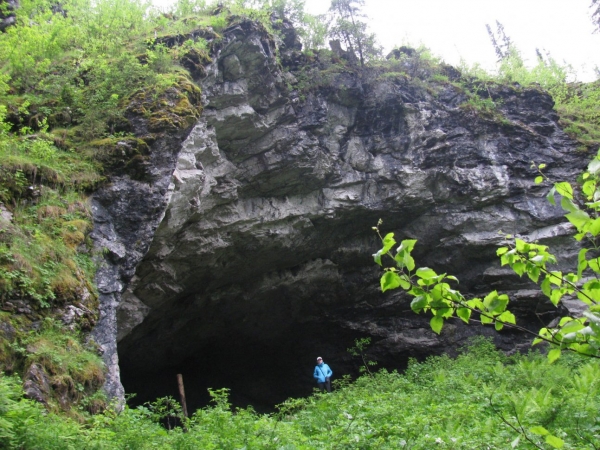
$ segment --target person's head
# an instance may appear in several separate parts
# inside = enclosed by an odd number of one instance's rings
[[[323,362],[323,361],[322,357],[318,356],[316,362],[317,360],[317,364],[322,364]]]

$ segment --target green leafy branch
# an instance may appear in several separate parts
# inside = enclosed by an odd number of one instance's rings
[[[547,197],[552,206],[557,204],[556,195],[560,195],[560,205],[567,212],[565,216],[575,229],[574,237],[579,243],[585,239],[586,245],[579,252],[576,272],[564,273],[547,267],[557,263],[556,257],[550,253],[548,247],[506,235],[507,244],[497,250],[502,266],[509,265],[518,276],[528,275],[556,307],[565,295],[574,296],[588,308],[581,317],[562,317],[556,327],[543,327],[536,333],[517,325],[515,317],[507,308],[509,301],[508,296],[494,291],[482,299],[478,298],[467,299],[457,290],[451,287],[450,282],[459,282],[453,275],[438,274],[432,269],[425,267],[417,268],[412,253],[417,240],[403,240],[394,252],[397,243],[392,232],[382,236],[379,228],[381,221],[374,228],[381,240],[383,247],[373,256],[376,263],[385,269],[380,281],[382,292],[400,287],[414,297],[410,308],[417,313],[430,311],[433,315],[430,322],[431,329],[439,335],[446,320],[456,316],[468,324],[474,311],[478,313],[481,324],[493,324],[498,331],[507,326],[535,336],[533,345],[546,341],[554,347],[547,356],[551,362],[560,357],[561,351],[565,350],[600,359],[600,259],[597,238],[600,233],[600,151],[579,178],[581,194],[577,195],[571,183],[563,181],[554,184]],[[541,163],[537,168],[540,174],[535,180],[538,184],[549,179],[541,172],[547,166]],[[384,267],[383,257],[394,262]]]
[[[507,295],[494,291],[490,293],[483,299],[479,298],[466,299],[462,293],[450,286],[449,281],[458,283],[458,279],[454,276],[445,274],[437,274],[433,269],[425,267],[417,268],[414,259],[411,254],[417,241],[413,240],[403,240],[394,255],[391,250],[397,243],[394,237],[394,233],[389,233],[382,237],[379,228],[381,220],[374,229],[382,240],[383,248],[373,255],[376,263],[385,268],[380,281],[382,292],[400,287],[413,297],[410,308],[416,313],[432,311],[433,316],[430,322],[431,329],[439,335],[446,319],[457,317],[469,324],[473,312],[478,313],[482,324],[494,324],[496,330],[501,330],[506,324],[528,333],[534,333],[517,325],[514,315],[506,309],[509,300]],[[381,258],[385,256],[393,260],[394,266],[385,267]]]
[[[369,366],[373,366],[377,365],[377,362],[369,359],[366,354],[366,349],[370,346],[371,342],[371,338],[368,337],[366,338],[355,339],[355,346],[347,349],[348,353],[349,353],[353,356],[359,356],[361,359],[363,364],[360,369],[360,373],[366,373],[370,376],[373,376],[373,374],[369,368]]]
[[[521,436],[522,437],[536,448],[543,450],[545,448],[541,446],[528,434],[529,433],[545,437],[545,442],[551,446],[551,447],[561,449],[564,445],[564,441],[556,436],[552,435],[547,429],[541,426],[530,427],[528,431],[523,425],[520,419],[514,404],[512,406],[513,412],[513,416],[517,423],[517,425],[515,425],[508,420],[498,409],[492,400],[492,396],[490,396],[489,401],[490,408],[501,420],[505,424],[518,434],[519,436],[511,442],[511,448],[515,448],[519,445]]]

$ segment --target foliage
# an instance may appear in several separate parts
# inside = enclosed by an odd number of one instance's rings
[[[600,30],[600,0],[592,0],[590,7],[592,10],[592,19],[597,28],[597,30]]]
[[[42,405],[23,398],[22,389],[20,381],[17,377],[11,377],[0,375],[0,446],[3,448],[21,448],[21,444],[28,428],[33,424],[42,420]]]
[[[561,125],[564,127],[564,131],[581,143],[583,149],[593,149],[600,148],[600,83],[596,82],[587,84],[577,83],[567,85],[564,96],[564,101],[557,103],[557,111],[559,112]]]
[[[506,33],[502,24],[498,21],[496,21],[497,29],[496,33],[493,32],[489,24],[486,24],[486,28],[499,62],[506,59],[510,57],[511,53],[514,51],[514,47],[510,38]]]
[[[560,124],[569,135],[581,143],[581,149],[596,151],[600,146],[600,84],[596,82],[586,84],[574,82],[576,78],[573,68],[565,63],[559,63],[549,54],[544,55],[536,49],[538,57],[536,65],[530,68],[526,65],[521,53],[506,34],[502,25],[498,23],[498,29],[495,35],[488,25],[488,31],[495,51],[498,57],[498,64],[495,73],[488,73],[477,65],[469,67],[462,63],[461,71],[464,77],[474,79],[484,83],[492,81],[504,84],[512,84],[517,83],[523,86],[538,88],[542,88],[551,94],[555,102],[556,109],[560,117]],[[592,5],[599,5],[596,1]]]
[[[368,337],[366,338],[355,339],[355,345],[347,350],[352,356],[356,356],[361,358],[362,365],[360,368],[360,373],[366,373],[372,375],[370,367],[376,366],[378,362],[368,359],[366,352],[367,349],[371,343],[371,338]]]
[[[580,178],[581,195],[577,195],[572,185],[565,181],[555,183],[548,196],[549,203],[556,205],[555,195],[559,194],[562,208],[567,211],[566,218],[576,230],[574,237],[577,241],[586,241],[579,253],[577,268],[573,272],[565,273],[551,269],[549,265],[556,264],[556,258],[548,250],[548,246],[526,242],[518,237],[506,236],[507,245],[499,248],[497,252],[503,266],[508,264],[518,276],[528,275],[556,307],[564,295],[574,295],[588,308],[580,318],[564,316],[555,328],[542,328],[533,343],[548,342],[554,347],[548,354],[549,361],[555,361],[564,349],[584,355],[600,357],[600,263],[597,239],[600,232],[600,185],[600,151]],[[528,332],[525,328],[517,326],[514,315],[507,310],[508,296],[493,291],[484,298],[467,299],[448,283],[458,281],[455,277],[445,274],[438,274],[432,269],[424,267],[418,269],[411,254],[417,240],[405,240],[394,250],[396,243],[392,232],[383,237],[379,231],[380,222],[375,228],[384,246],[373,256],[377,264],[384,266],[382,258],[388,256],[394,264],[384,268],[381,284],[382,292],[400,287],[414,298],[410,306],[416,313],[432,311],[431,327],[437,334],[441,332],[445,320],[456,316],[468,324],[473,313],[477,313],[482,324],[494,324],[496,330],[500,330],[506,325]],[[546,164],[537,166],[541,174],[535,179],[536,183],[543,183],[546,177],[542,172]]]
[[[96,267],[92,245],[88,235],[93,227],[88,197],[122,161],[115,163],[115,148],[118,142],[133,143],[131,159],[144,157],[154,133],[138,139],[132,136],[133,128],[127,117],[138,114],[151,122],[150,133],[189,127],[201,112],[200,90],[180,63],[190,53],[200,65],[210,61],[207,41],[195,35],[219,36],[205,27],[214,25],[222,28],[226,24],[223,16],[179,17],[161,14],[145,0],[64,0],[57,4],[43,0],[22,0],[15,11],[17,23],[0,34],[0,244],[0,300],[3,310],[13,312],[16,318],[25,314],[43,326],[39,331],[30,331],[32,324],[12,319],[6,323],[16,330],[17,338],[0,338],[0,370],[24,375],[33,367],[40,366],[49,381],[48,408],[69,410],[71,404],[91,412],[103,409],[106,401],[98,389],[103,382],[103,368],[95,349],[79,331],[89,332],[97,320],[97,295],[94,280]],[[64,313],[67,306],[77,306],[71,332],[55,324],[49,328],[46,319]],[[203,1],[183,0],[177,5],[179,14],[208,13]],[[166,112],[164,104],[175,105]]]
[[[326,19],[325,15],[310,15],[306,14],[304,18],[305,26],[303,36],[303,41],[305,49],[309,51],[315,50],[324,47],[326,37],[329,31],[329,25]]]
[[[517,448],[593,448],[599,445],[597,417],[600,389],[600,373],[597,361],[564,358],[552,365],[544,358],[536,354],[507,357],[486,340],[479,340],[463,350],[455,360],[447,356],[430,358],[422,362],[411,361],[404,374],[382,370],[337,388],[330,394],[317,393],[305,399],[290,399],[278,406],[278,411],[270,415],[258,414],[251,409],[231,409],[227,389],[212,390],[213,405],[196,411],[189,419],[182,418],[172,399],[163,399],[134,409],[126,408],[120,415],[110,408],[100,414],[88,416],[83,423],[51,413],[43,415],[33,402],[20,399],[18,381],[9,377],[0,377],[0,432],[6,448],[112,448],[217,449],[226,448],[365,449],[370,448],[393,449],[468,449],[479,448],[498,449]],[[167,417],[178,417],[180,426],[165,427]]]

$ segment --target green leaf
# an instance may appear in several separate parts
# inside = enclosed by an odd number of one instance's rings
[[[555,348],[549,351],[547,356],[550,363],[552,363],[556,361],[561,355],[561,351],[559,348]]]
[[[416,313],[418,313],[422,311],[428,304],[428,300],[427,296],[419,295],[412,300],[411,305],[410,305],[412,310]]]
[[[479,310],[482,310],[484,307],[482,300],[479,298],[474,298],[468,301],[467,300],[467,305],[471,308]]]
[[[583,184],[581,189],[584,194],[587,198],[591,200],[596,189],[596,181],[594,180],[588,180],[583,183]]]
[[[516,448],[519,444],[520,440],[520,436],[517,436],[511,443],[511,448]]]
[[[537,267],[528,268],[528,277],[533,281],[537,284],[541,271],[540,267],[539,267],[535,266]]]
[[[544,180],[543,176],[537,176],[534,181],[535,181],[535,184],[541,184]]]
[[[505,311],[496,319],[505,323],[510,324],[516,324],[516,319],[514,315],[509,311]]]
[[[470,319],[471,314],[471,310],[467,308],[458,308],[456,312],[457,316],[463,320],[464,322],[468,324]]]
[[[550,297],[552,292],[551,284],[549,275],[548,277],[547,275],[546,277],[542,283],[541,283],[540,287],[542,291],[546,296]]]
[[[411,284],[406,275],[400,275],[400,287],[405,290],[409,290],[411,288]]]
[[[591,174],[597,174],[598,171],[600,171],[600,161],[597,157],[593,159],[592,159],[588,165],[588,172]]]
[[[551,283],[559,287],[562,285],[563,280],[562,276],[563,276],[561,271],[551,271],[548,277],[550,279]]]
[[[530,427],[529,431],[534,434],[538,435],[545,436],[549,434],[548,430],[541,426],[535,426],[531,428]]]
[[[525,263],[521,262],[517,262],[512,265],[513,272],[514,271],[517,275],[521,276],[525,273],[526,269],[526,267]]]
[[[449,275],[450,276],[446,276],[445,278],[450,280],[455,281],[458,283],[459,283],[458,277],[457,279],[455,276]]]
[[[517,251],[521,253],[525,253],[529,251],[530,249],[530,244],[529,244],[523,240],[519,238],[515,239],[515,247]]]
[[[480,320],[482,324],[490,324],[494,322],[494,319],[486,315],[482,314],[481,313]]]
[[[586,289],[582,289],[581,291],[577,293],[577,298],[587,305],[591,305],[592,301],[593,295],[591,291]]]
[[[573,198],[573,189],[570,183],[566,182],[560,182],[555,184],[555,188],[557,193],[559,193],[561,196],[572,200]]]
[[[496,250],[497,256],[501,256],[510,250],[509,249],[508,247],[501,247]]]
[[[561,333],[565,334],[572,333],[576,332],[584,328],[584,325],[578,320],[573,320],[569,322],[566,325],[561,328]]]
[[[563,447],[564,445],[564,441],[556,436],[548,434],[545,438],[546,443],[553,447],[554,448],[559,449]]]
[[[600,273],[600,258],[595,258],[588,261],[587,262],[590,268],[596,273]]]
[[[504,325],[504,324],[498,321],[495,321],[494,326],[495,324],[495,330],[497,331],[501,331],[503,329]]]
[[[593,236],[597,236],[600,232],[600,217],[596,219],[592,220],[589,225],[589,227],[587,231],[593,235]]]
[[[439,335],[442,329],[444,323],[444,319],[440,316],[433,316],[430,322],[430,325],[433,331]]]
[[[548,166],[546,165],[548,164],[542,163],[538,165],[538,169],[541,170],[545,169]]]
[[[405,253],[403,260],[403,262],[407,269],[410,271],[414,270],[415,266],[415,263],[414,258],[407,253]]]
[[[560,301],[560,300],[564,294],[563,293],[561,290],[553,290],[551,294],[550,299],[554,306],[557,306]]]
[[[382,250],[381,249],[382,254],[386,254],[396,243],[393,232],[392,232],[390,233],[389,233],[384,237],[383,242],[384,246]]]
[[[556,206],[555,196],[556,190],[556,189],[554,186],[549,192],[546,197],[548,201],[551,205]]]
[[[416,274],[419,278],[426,279],[430,279],[436,277],[437,275],[435,271],[431,269],[426,267],[422,267],[422,268],[417,269]]]
[[[486,296],[483,303],[488,312],[494,315],[504,312],[509,301],[508,296],[504,294],[498,295],[497,291],[493,291]]]
[[[398,248],[398,252],[403,251],[409,253],[413,250],[414,247],[417,242],[417,240],[403,240],[401,243],[400,247]]]
[[[379,250],[378,252],[372,255],[374,259],[375,263],[376,263],[381,266],[382,266],[381,258],[382,256],[382,250]]]
[[[583,232],[586,225],[591,224],[589,215],[585,211],[577,210],[565,215],[566,218],[576,227],[578,231]]]
[[[561,207],[565,210],[569,212],[574,212],[579,211],[579,209],[577,205],[570,199],[563,197],[561,200]]]
[[[382,292],[386,292],[388,290],[395,289],[401,285],[401,278],[396,272],[388,271],[381,277],[380,283]]]

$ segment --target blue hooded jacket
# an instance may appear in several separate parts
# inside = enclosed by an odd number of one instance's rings
[[[333,373],[329,366],[324,363],[322,363],[315,366],[314,374],[313,375],[317,382],[324,382],[326,381],[326,377],[330,377]]]

